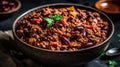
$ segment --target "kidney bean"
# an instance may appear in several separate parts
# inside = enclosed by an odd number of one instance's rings
[[[57,21],[54,25],[54,27],[58,28],[63,27],[63,24],[62,24],[58,22]]]
[[[51,16],[51,14],[47,14],[46,16],[50,18]]]
[[[46,29],[47,25],[47,22],[46,21],[42,21],[44,22],[40,23],[40,25],[42,29]]]
[[[40,14],[44,17],[51,17],[51,15],[44,12],[43,12]]]
[[[74,18],[70,17],[69,16],[68,21],[70,21]]]
[[[14,6],[16,4],[12,2],[9,3],[10,6]]]
[[[60,38],[62,42],[62,43],[66,44],[70,44],[69,38],[68,40],[65,36],[61,36]]]
[[[4,5],[9,4],[9,2],[5,0],[3,0],[2,3]]]
[[[79,14],[77,15],[80,20],[82,17],[82,16],[83,15]]]
[[[86,14],[91,14],[93,12],[89,11],[86,11]]]
[[[10,7],[7,7],[3,6],[4,10],[5,11],[9,11],[10,9]]]
[[[108,26],[105,26],[101,29],[105,30],[108,30]]]
[[[27,33],[29,32],[27,28],[24,28],[24,32]]]
[[[88,46],[93,46],[93,42],[89,42],[85,45]]]
[[[83,47],[90,47],[94,45],[95,44],[91,41],[85,43],[84,42]]]
[[[77,34],[73,34],[70,38],[70,40],[74,40],[78,38],[79,35]]]
[[[48,40],[47,37],[41,37],[40,40],[43,41],[47,41]]]
[[[46,17],[47,14],[44,12],[43,12],[40,14],[44,17]]]
[[[26,28],[23,29],[25,36],[29,36],[29,34],[30,34],[28,29]]]
[[[86,35],[86,31],[84,30],[83,29],[82,33],[85,38]]]
[[[76,26],[75,29],[76,30],[82,31],[84,28],[83,26]]]

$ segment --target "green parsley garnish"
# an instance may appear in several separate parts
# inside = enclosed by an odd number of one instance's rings
[[[58,21],[62,19],[64,17],[59,15],[56,14],[56,15],[51,16],[50,18],[46,17],[44,19],[48,24],[50,26],[54,25],[55,21]]]
[[[56,15],[51,16],[50,18],[56,21],[58,21],[62,19],[64,17],[59,15],[56,14]]]
[[[44,20],[47,21],[48,25],[51,26],[53,25],[55,21],[53,19],[45,17]]]

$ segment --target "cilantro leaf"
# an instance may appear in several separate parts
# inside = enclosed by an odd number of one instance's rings
[[[64,16],[56,15],[58,14],[52,16],[49,18],[56,20],[54,21],[58,21],[62,19],[63,17]]]
[[[55,21],[53,19],[45,17],[44,20],[47,21],[48,25],[51,26],[53,25]]]

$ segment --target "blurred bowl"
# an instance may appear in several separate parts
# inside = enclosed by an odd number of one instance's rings
[[[27,11],[27,12],[24,13],[15,20],[13,24],[13,28],[12,30],[15,42],[18,44],[14,45],[19,49],[20,49],[20,51],[29,57],[33,59],[42,63],[48,64],[59,65],[57,66],[61,65],[63,66],[67,65],[65,66],[69,65],[70,66],[80,64],[84,64],[96,58],[108,47],[112,36],[114,32],[114,27],[113,23],[109,18],[108,16],[101,12],[93,8],[86,6],[78,4],[64,3],[57,3],[55,4],[50,4],[37,7]],[[74,51],[52,51],[50,50],[37,47],[31,45],[26,43],[19,39],[19,38],[16,33],[17,22],[21,20],[22,18],[28,14],[33,11],[35,11],[42,8],[47,7],[52,7],[56,8],[63,7],[71,7],[69,6],[73,6],[78,8],[87,10],[97,12],[102,16],[100,17],[106,21],[108,21],[109,25],[108,37],[106,40],[101,43],[97,45],[86,48],[81,49]]]
[[[10,17],[21,8],[21,2],[19,0],[3,0],[3,1],[5,1],[5,2],[2,2],[2,0],[1,0],[1,4],[0,5],[1,6],[1,9],[2,11],[0,11],[0,17],[2,19],[8,18]],[[5,8],[2,5],[7,2],[6,1],[8,2],[9,1],[12,2],[12,4],[14,3],[15,5],[14,6],[17,6],[14,8],[9,10],[9,11],[4,11],[4,10],[2,10],[2,7]],[[7,4],[7,7],[6,8],[9,7],[10,5]],[[3,3],[3,4],[2,4]]]
[[[115,14],[120,14],[120,0],[99,0],[95,3],[95,7],[101,11],[106,12],[104,13]]]

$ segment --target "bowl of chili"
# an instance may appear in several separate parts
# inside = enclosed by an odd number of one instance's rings
[[[13,26],[13,30],[12,28],[14,38],[17,43],[15,46],[19,48],[21,51],[22,52],[29,57],[37,61],[47,64],[57,65],[64,66],[64,65],[68,66],[82,64],[86,63],[98,57],[109,45],[111,39],[114,32],[114,25],[113,23],[108,16],[103,13],[102,12],[91,7],[86,6],[78,4],[66,3],[58,3],[56,4],[49,4],[41,6],[39,6],[30,10],[29,10],[21,15],[14,21]],[[62,33],[61,31],[62,29]]]

